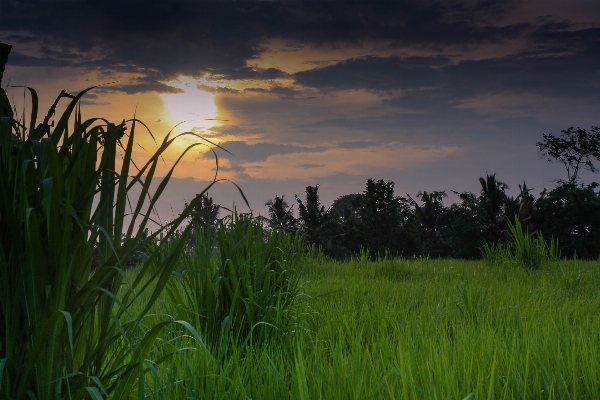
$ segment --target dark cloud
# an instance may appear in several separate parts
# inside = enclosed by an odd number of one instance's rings
[[[97,89],[100,92],[120,92],[128,94],[142,93],[147,92],[170,93],[183,93],[185,92],[181,89],[170,86],[160,82],[146,82],[144,83],[137,83],[121,85],[111,85],[103,86]]]
[[[411,57],[403,58],[398,56],[384,57],[368,56],[359,58],[353,58],[334,65],[296,73],[294,77],[297,84],[305,86],[327,90],[339,90],[366,89],[372,91],[383,92],[399,88],[410,89],[435,86],[443,84],[443,77],[435,68],[450,63],[446,57]]]
[[[331,127],[336,128],[340,128],[344,130],[363,131],[378,131],[397,128],[398,126],[396,117],[392,115],[387,115],[385,116],[343,116],[345,117],[338,116],[318,120],[314,122],[304,123],[293,126],[292,129],[303,132],[314,131],[320,128],[326,128]]]
[[[598,98],[597,81],[600,71],[596,50],[600,50],[600,28],[595,32],[598,44],[592,43],[586,48],[573,55],[559,56],[545,52],[534,57],[529,52],[498,58],[491,58],[479,60],[468,60],[452,63],[445,57],[411,57],[403,58],[398,56],[384,57],[371,56],[351,59],[329,66],[295,73],[295,80],[297,84],[326,91],[335,90],[353,90],[362,89],[377,93],[386,93],[401,90],[405,93],[403,97],[396,100],[398,105],[411,108],[427,108],[430,101],[434,98],[434,103],[444,100],[447,105],[452,106],[457,102],[469,97],[482,94],[517,93],[533,93],[550,94],[556,96],[569,96]]]
[[[526,27],[516,26],[496,27],[491,25],[497,16],[506,15],[514,8],[514,3],[505,1],[486,1],[467,5],[463,3],[389,2],[241,1],[153,1],[141,3],[136,1],[30,1],[4,2],[0,22],[0,37],[7,41],[28,45],[37,41],[39,56],[31,58],[23,56],[12,61],[21,66],[78,64],[92,68],[115,70],[124,67],[161,71],[163,81],[180,75],[199,76],[207,74],[228,79],[254,79],[267,80],[285,77],[287,73],[277,68],[257,69],[247,63],[264,50],[261,45],[265,39],[280,38],[304,44],[318,45],[359,44],[368,40],[384,40],[407,46],[469,45],[475,43],[501,42],[522,34]]]
[[[286,154],[310,152],[321,152],[326,150],[326,147],[307,147],[291,145],[286,145],[267,143],[248,144],[241,141],[227,141],[219,145],[231,153],[231,155],[217,148],[215,150],[220,158],[224,158],[237,162],[257,162],[264,161],[270,156],[280,154]],[[208,158],[213,158],[213,153],[207,150],[203,157]]]
[[[239,92],[238,90],[234,89],[228,87],[216,86],[215,87],[201,84],[199,84],[195,87],[200,90],[207,92],[216,94],[221,93],[238,94]]]
[[[300,48],[306,45],[320,46],[359,45],[370,40],[388,41],[393,48],[427,47],[441,55],[449,48],[464,49],[491,43],[503,43],[515,39],[530,41],[530,46],[514,58],[465,62],[453,66],[448,57],[366,57],[350,59],[335,65],[297,73],[293,76],[298,84],[321,89],[337,90],[361,88],[379,92],[395,89],[413,89],[441,85],[453,80],[469,80],[488,89],[500,74],[504,78],[496,84],[500,90],[505,88],[539,87],[555,81],[557,72],[570,75],[597,72],[600,28],[580,27],[567,20],[533,19],[527,23],[498,25],[497,20],[512,14],[520,2],[508,1],[453,2],[400,1],[396,2],[262,1],[146,1],[142,8],[137,1],[30,1],[4,2],[0,23],[0,38],[16,44],[9,63],[15,66],[79,66],[102,71],[108,75],[119,72],[136,71],[153,81],[128,84],[121,88],[127,93],[149,91],[170,92],[161,83],[181,75],[215,77],[232,80],[246,79],[271,80],[287,77],[287,72],[274,67],[263,69],[250,66],[249,62],[263,51],[263,40],[279,38],[294,42]],[[286,98],[298,95],[293,89],[275,86],[268,91]],[[35,56],[20,51],[18,44],[30,46],[36,42],[38,46]]]
[[[249,67],[243,67],[234,69],[230,68],[224,68],[217,70],[211,72],[211,76],[217,79],[238,80],[246,79],[257,80],[272,80],[280,78],[284,78],[288,76],[288,74],[281,70],[276,68],[260,69]]]
[[[37,42],[38,38],[30,35],[15,34],[13,35],[8,35],[3,38],[8,42],[20,44],[34,43]]]
[[[276,95],[283,99],[288,98],[297,97],[303,93],[292,88],[279,85],[272,85],[269,89],[261,88],[247,88],[243,90],[246,92],[255,93],[272,94]]]
[[[37,57],[23,54],[18,51],[12,51],[9,57],[9,61],[11,66],[22,67],[54,67],[71,66],[74,64],[71,62],[67,62],[63,60],[55,59],[50,59],[41,57]]]
[[[262,88],[248,88],[244,89],[245,92],[256,93],[268,93],[269,91],[268,89]]]

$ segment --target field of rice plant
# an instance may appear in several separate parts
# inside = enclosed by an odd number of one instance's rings
[[[366,255],[347,262],[332,261],[314,253],[299,258],[295,264],[302,289],[293,304],[295,309],[282,326],[274,318],[260,327],[262,334],[250,334],[237,323],[221,335],[195,338],[183,331],[165,331],[160,344],[147,358],[156,360],[175,349],[177,354],[158,366],[146,360],[147,372],[137,395],[159,398],[262,399],[272,398],[327,399],[383,399],[422,398],[426,399],[553,398],[600,398],[600,280],[598,262],[558,261],[532,271],[509,263],[491,265],[478,261],[415,259],[386,259],[371,262]],[[164,320],[190,317],[190,310],[195,310],[202,319],[201,305],[190,305],[181,296],[179,304],[166,294],[156,305],[147,323],[152,325]],[[185,292],[183,281],[174,280],[170,290]]]

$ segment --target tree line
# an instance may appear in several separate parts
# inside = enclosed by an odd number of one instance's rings
[[[454,191],[460,202],[448,205],[443,203],[447,196],[447,191],[419,191],[415,197],[394,194],[395,183],[391,181],[368,179],[363,192],[339,196],[328,209],[320,202],[319,185],[307,186],[303,198],[295,195],[295,204],[290,205],[282,194],[266,202],[269,216],[259,220],[269,228],[303,233],[309,243],[319,247],[329,256],[342,259],[350,257],[365,248],[371,255],[451,257],[469,259],[481,257],[481,247],[485,244],[497,244],[507,239],[508,225],[518,219],[531,235],[542,234],[544,238],[553,238],[558,241],[563,257],[596,258],[600,256],[600,193],[596,191],[599,185],[595,183],[584,185],[577,179],[581,170],[598,172],[593,160],[600,160],[600,127],[592,127],[591,131],[571,128],[561,131],[561,137],[543,133],[543,141],[537,143],[541,156],[552,162],[563,163],[567,172],[567,180],[559,180],[554,188],[549,191],[545,189],[536,197],[525,182],[518,185],[519,193],[515,198],[507,194],[508,185],[492,174],[479,178],[480,193]],[[209,224],[217,218],[218,208],[208,196],[200,205],[195,216],[198,225]]]

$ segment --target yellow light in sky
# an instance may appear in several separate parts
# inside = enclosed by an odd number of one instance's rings
[[[213,126],[218,125],[218,121],[214,121],[217,111],[214,101],[214,94],[197,89],[197,80],[193,78],[184,76],[180,76],[177,80],[166,83],[170,86],[178,88],[184,91],[184,93],[161,94],[166,110],[170,117],[172,123],[177,124],[184,121],[179,127],[179,131],[189,131],[196,127],[202,127],[207,128]]]

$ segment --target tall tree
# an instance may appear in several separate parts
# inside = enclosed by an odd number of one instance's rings
[[[271,228],[275,228],[290,232],[296,229],[297,221],[293,214],[293,206],[289,206],[285,199],[283,194],[280,198],[277,194],[274,199],[267,201],[264,205],[268,207],[269,213],[269,225]]]
[[[341,257],[346,258],[359,252],[364,243],[362,239],[360,228],[360,219],[359,212],[363,198],[363,193],[345,195],[338,197],[333,203],[330,210],[331,215],[338,225],[339,229],[339,251],[337,252]]]
[[[359,206],[362,200],[363,194],[361,193],[354,194],[343,195],[337,198],[332,204],[331,208],[331,212],[337,216],[342,217],[345,215],[346,209],[350,212],[351,215],[358,217]]]
[[[508,185],[496,179],[496,173],[490,175],[486,173],[486,178],[480,177],[479,180],[481,188],[479,200],[483,214],[483,220],[493,226],[498,234],[500,230],[505,224],[505,219],[504,210],[507,199],[506,190],[509,189]]]
[[[559,162],[563,164],[567,172],[568,179],[568,183],[572,184],[576,183],[581,168],[585,169],[593,173],[599,171],[593,163],[593,159],[600,160],[600,127],[593,125],[589,132],[584,129],[571,127],[561,131],[561,137],[556,137],[551,133],[543,135],[544,140],[536,144],[542,156],[546,158],[548,162]]]
[[[208,228],[215,225],[217,221],[221,206],[214,203],[213,199],[207,194],[206,194],[196,196],[200,196],[200,200],[195,207],[190,217],[190,222],[194,227],[194,229],[202,228],[206,232]]]
[[[486,174],[486,178],[480,177],[479,182],[481,186],[480,195],[476,196],[472,193],[460,193],[456,192],[459,196],[462,202],[461,206],[464,210],[468,210],[478,222],[480,235],[485,241],[496,242],[502,237],[502,232],[507,227],[507,209],[515,208],[509,205],[509,199],[506,193],[508,185],[496,179],[496,174]],[[508,216],[510,219],[514,216]]]
[[[401,220],[401,202],[399,197],[394,196],[394,182],[389,181],[369,179],[366,184],[359,213],[361,222],[360,229],[366,245],[373,255],[382,255],[387,251],[393,253],[397,253],[401,252],[403,247],[399,239]]]
[[[333,247],[333,241],[336,235],[334,222],[329,212],[320,202],[318,193],[319,185],[312,186],[307,186],[305,190],[305,203],[296,195],[295,197],[298,205],[299,219],[301,229],[305,232],[307,239],[310,243],[322,247],[326,252]]]
[[[407,195],[414,207],[414,215],[417,222],[418,228],[421,238],[421,246],[424,253],[436,256],[445,255],[446,251],[444,243],[443,233],[446,223],[446,208],[444,207],[443,200],[447,195],[445,191],[436,191],[430,192],[425,191],[417,193],[417,198],[423,203],[420,205],[409,195]]]

